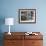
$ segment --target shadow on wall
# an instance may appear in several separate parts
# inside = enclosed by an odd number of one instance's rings
[[[0,16],[0,46],[3,46],[3,37],[2,26],[5,22],[5,17],[4,16]]]

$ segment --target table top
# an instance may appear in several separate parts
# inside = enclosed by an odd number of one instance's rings
[[[30,35],[36,35],[34,34],[42,35],[42,33],[38,32],[33,32],[30,34],[26,32],[11,32],[11,35],[27,35],[24,33],[26,33]],[[8,32],[5,32],[4,35],[9,35]]]

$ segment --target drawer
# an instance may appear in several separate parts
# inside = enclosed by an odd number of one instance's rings
[[[26,40],[32,39],[36,39],[34,40],[40,39],[38,40],[43,40],[43,36],[39,35],[38,36],[36,35],[31,36],[29,35],[25,35],[25,40],[28,39]]]
[[[23,40],[5,40],[4,42],[4,46],[23,46]]]
[[[24,39],[24,36],[22,35],[18,35],[12,36],[14,35],[9,36],[11,35],[8,35],[4,36],[4,39],[8,39],[12,40],[16,39],[14,40],[20,40]]]
[[[13,45],[17,44],[16,43],[16,41],[14,40],[6,40],[5,39],[4,44]]]
[[[41,40],[25,40],[24,42],[24,46],[43,46],[43,41]]]
[[[4,46],[15,46],[16,45],[16,41],[12,40],[5,40],[4,42]]]
[[[32,42],[32,46],[43,46],[43,40],[35,40],[33,41]]]

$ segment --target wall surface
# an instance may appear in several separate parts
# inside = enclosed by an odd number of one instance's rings
[[[3,17],[7,18],[5,17],[13,17],[15,20],[15,22],[14,26],[11,27],[11,31],[36,31],[45,32],[46,30],[46,25],[45,27],[46,23],[46,20],[45,22],[46,18],[46,8],[45,4],[46,6],[46,1],[44,0],[40,1],[42,0],[1,0],[1,6],[0,4],[1,8],[0,6],[1,14],[0,15],[3,19]],[[20,24],[17,22],[16,21],[17,19],[18,21],[18,9],[22,9],[23,8],[29,8],[33,9],[31,8],[36,9],[36,24]],[[2,32],[8,31],[8,25],[7,27],[4,23],[1,27]]]
[[[15,23],[12,27],[11,25],[11,32],[19,32],[17,31],[22,32],[28,32],[26,31],[32,32],[30,31],[34,32],[38,31],[36,32],[42,32],[44,35],[44,46],[46,46],[45,43],[46,45],[46,0],[0,0],[0,22],[1,20],[0,25],[0,30],[1,34],[3,32],[8,32],[8,26],[3,23],[5,22],[4,19],[8,17],[13,17],[15,19],[15,21],[14,19]],[[22,9],[23,8],[29,8],[33,9],[31,8],[36,9],[36,24],[19,24],[16,20],[19,20],[18,19],[18,9]]]

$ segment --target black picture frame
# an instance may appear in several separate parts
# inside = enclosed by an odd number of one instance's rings
[[[19,15],[18,13],[19,17],[18,15],[19,19],[19,23],[36,23],[36,9],[19,9]]]

